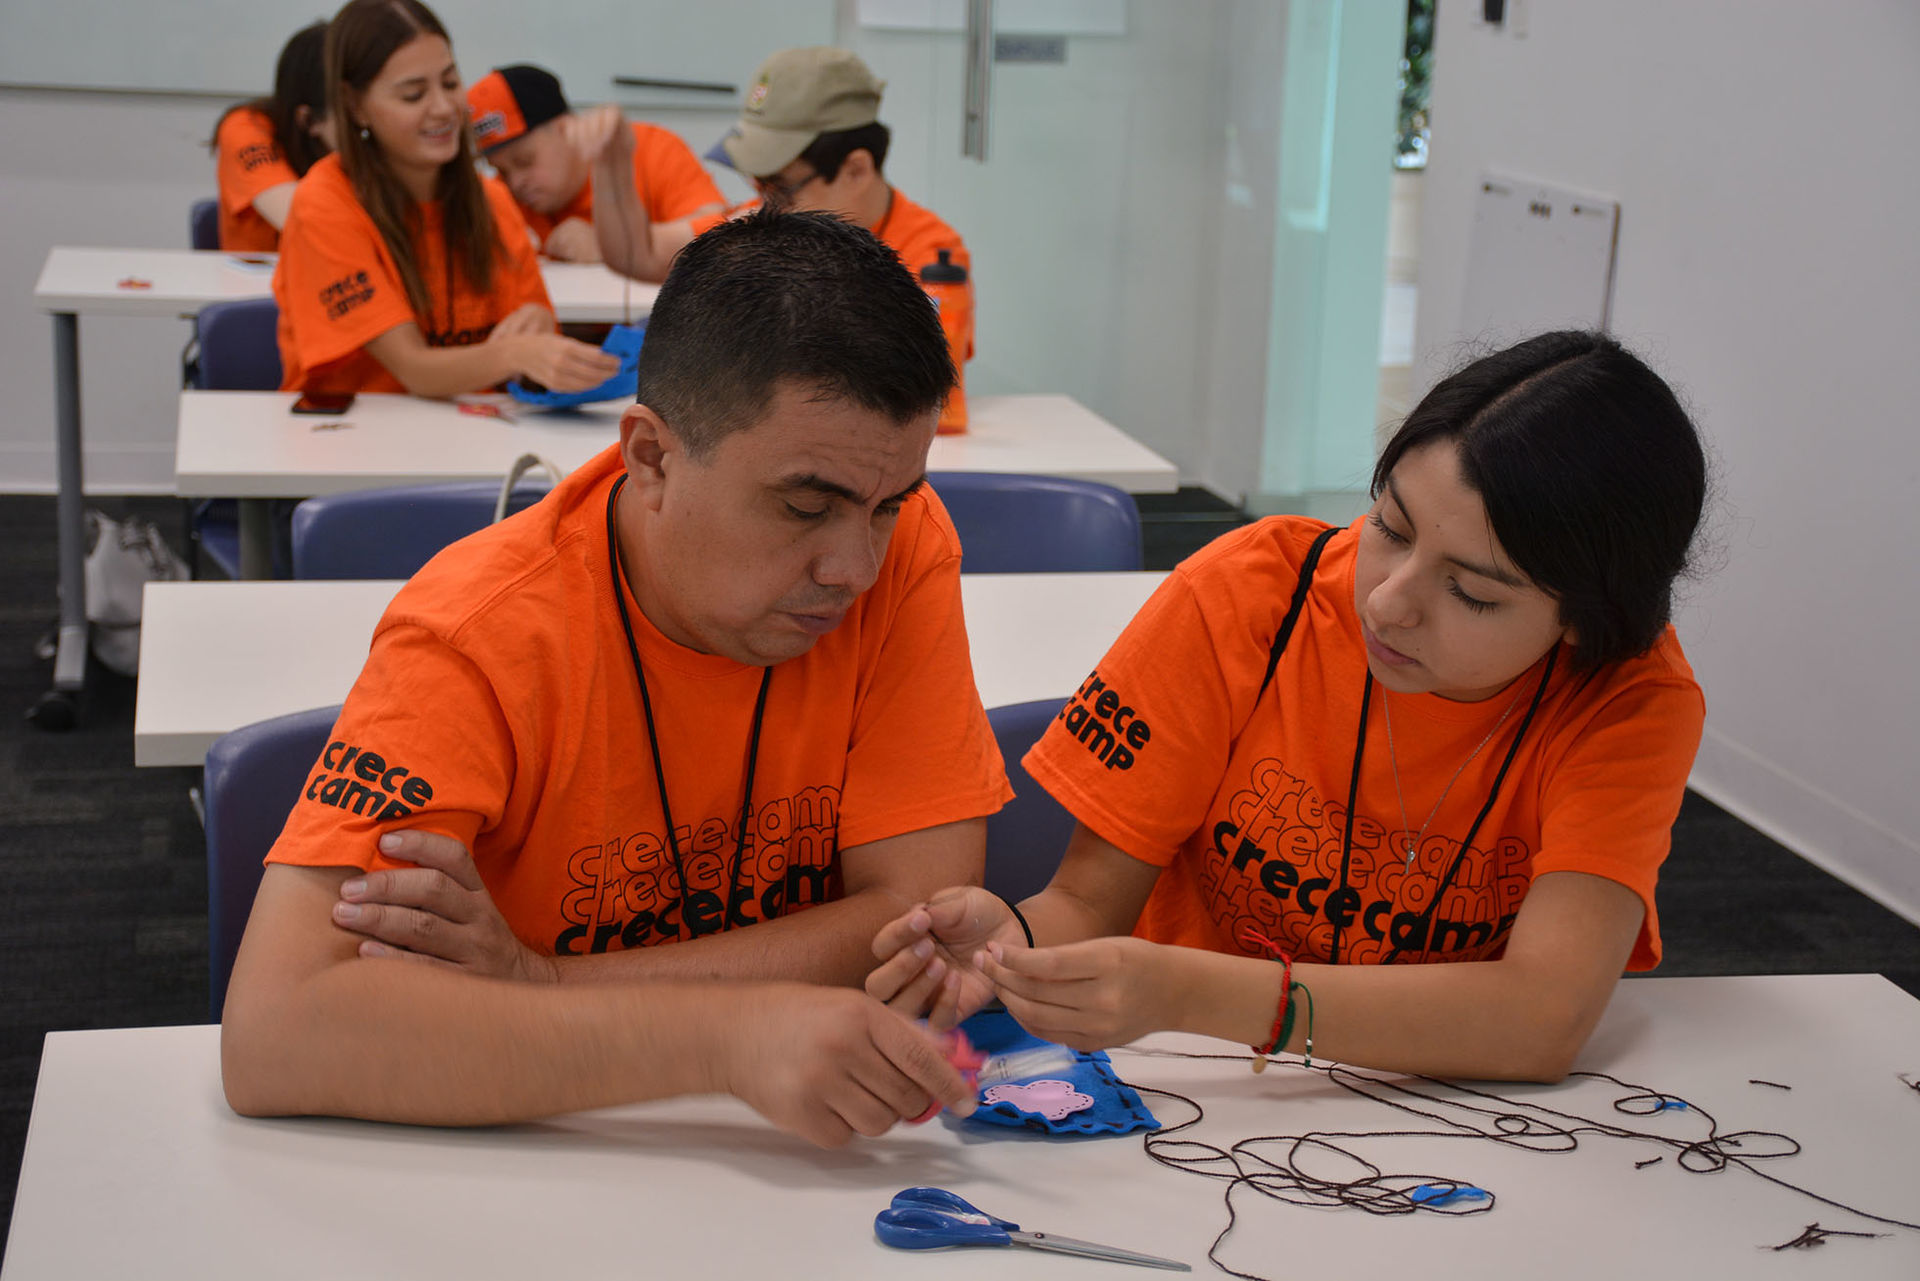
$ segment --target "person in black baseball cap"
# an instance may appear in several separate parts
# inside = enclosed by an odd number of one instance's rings
[[[480,152],[507,184],[547,257],[576,261],[600,261],[601,255],[593,224],[593,188],[590,162],[568,141],[573,115],[558,79],[545,69],[523,63],[494,69],[467,90],[474,136]],[[717,188],[690,148],[673,132],[644,122],[631,122],[631,168],[637,196],[653,222],[670,224],[721,211],[725,204]]]

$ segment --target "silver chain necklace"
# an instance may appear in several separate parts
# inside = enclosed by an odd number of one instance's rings
[[[1406,864],[1410,866],[1430,826],[1454,784],[1495,735],[1514,710],[1526,690],[1522,687],[1491,728],[1448,780],[1417,834],[1405,839],[1403,849]],[[1394,742],[1389,691],[1382,685],[1381,692],[1389,745],[1390,760],[1404,832],[1410,827],[1402,789]]]

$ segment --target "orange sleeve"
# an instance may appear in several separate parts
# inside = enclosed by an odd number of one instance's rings
[[[1222,666],[1217,645],[1189,580],[1178,570],[1159,587],[1023,760],[1028,772],[1077,819],[1130,856],[1164,868],[1201,824],[1227,766],[1235,730],[1231,683]]]
[[[383,831],[414,827],[451,836],[472,849],[479,833],[498,824],[513,780],[514,756],[510,734],[491,684],[468,659],[418,625],[382,626],[322,754],[309,771],[287,823],[264,861],[304,866],[352,866],[363,870],[401,866],[379,855],[376,842]]]
[[[912,540],[894,573],[875,588],[888,594],[873,645],[862,644],[859,702],[849,746],[838,837],[842,850],[941,824],[995,813],[1013,796],[974,679],[960,596],[960,547],[948,518],[929,489],[909,499],[893,538]]]
[[[296,191],[286,225],[275,280],[275,293],[282,310],[282,325],[283,361],[289,369],[311,370],[345,358],[399,325],[416,321],[404,287],[377,230],[345,185],[345,177],[316,168]]]
[[[483,183],[496,225],[496,234],[501,246],[506,275],[504,281],[496,283],[494,294],[501,302],[494,322],[525,303],[536,303],[552,311],[552,305],[541,273],[538,254],[524,218],[506,185],[497,178],[485,178]]]
[[[679,220],[706,205],[726,205],[715,183],[687,144],[671,131],[637,121],[632,125],[635,135],[633,166],[641,198],[651,221],[661,223]]]
[[[221,209],[231,217],[251,207],[254,198],[262,191],[297,181],[298,177],[279,149],[268,118],[257,111],[242,108],[229,112],[220,123],[216,134],[217,176]]]
[[[1549,764],[1543,788],[1540,849],[1533,862],[1533,875],[1573,870],[1604,877],[1635,891],[1647,912],[1628,964],[1629,971],[1647,970],[1658,964],[1661,948],[1654,890],[1660,868],[1670,848],[1672,827],[1679,811],[1704,724],[1704,699],[1697,684],[1676,674],[1639,680],[1607,701],[1579,727],[1561,759]],[[1676,645],[1670,631],[1662,647]]]

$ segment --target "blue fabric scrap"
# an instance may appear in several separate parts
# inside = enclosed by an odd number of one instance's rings
[[[1066,1070],[1051,1070],[1029,1078],[1016,1078],[1003,1084],[1020,1084],[1034,1079],[1065,1080],[1076,1090],[1093,1098],[1094,1105],[1055,1121],[1007,1102],[982,1103],[967,1123],[1025,1128],[1055,1135],[1114,1135],[1161,1128],[1159,1123],[1136,1092],[1116,1076],[1107,1053],[1070,1051],[1076,1062]],[[990,1057],[1055,1045],[1029,1033],[1004,1009],[978,1012],[961,1025],[973,1048]]]
[[[507,390],[516,401],[544,408],[562,408],[620,399],[634,399],[637,395],[637,360],[644,339],[645,327],[644,323],[637,325],[614,325],[600,349],[621,359],[620,369],[598,386],[583,391],[566,393],[531,389],[517,379],[508,382]]]

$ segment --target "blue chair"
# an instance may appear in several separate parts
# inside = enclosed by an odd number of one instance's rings
[[[208,390],[277,390],[282,380],[282,365],[277,342],[278,306],[271,297],[209,304],[196,317],[189,364],[191,386]],[[238,508],[234,500],[207,500],[194,505],[190,519],[191,560],[197,570],[200,555],[215,563],[230,578],[239,578]],[[284,548],[276,547],[275,564],[284,566],[286,559]]]
[[[200,389],[270,391],[280,388],[283,370],[278,343],[278,309],[274,298],[266,297],[213,303],[204,307],[195,318],[195,337],[200,349],[199,376],[194,385]]]
[[[1065,700],[1049,699],[988,709],[988,715],[1016,797],[987,821],[987,847],[984,887],[1016,903],[1046,887],[1056,869],[1077,824],[1072,815],[1030,777],[1019,761],[1059,713]]]
[[[1144,565],[1138,506],[1126,492],[1100,483],[1055,477],[967,472],[930,473],[929,482],[951,515],[963,547],[963,573],[1138,571]]]
[[[192,203],[189,216],[190,247],[195,250],[217,250],[221,248],[219,236],[219,207],[217,199],[205,199]]]
[[[340,709],[336,706],[283,716],[237,729],[216,740],[205,758],[205,804],[208,886],[210,1022],[219,1023],[230,974],[263,872],[262,861],[283,828],[313,765],[321,754]]]
[[[306,499],[294,509],[292,520],[292,566],[295,579],[408,579],[444,547],[489,525],[501,487],[496,482],[462,482],[337,493]],[[541,499],[548,490],[534,485],[517,485],[509,502],[509,513],[518,511]]]

